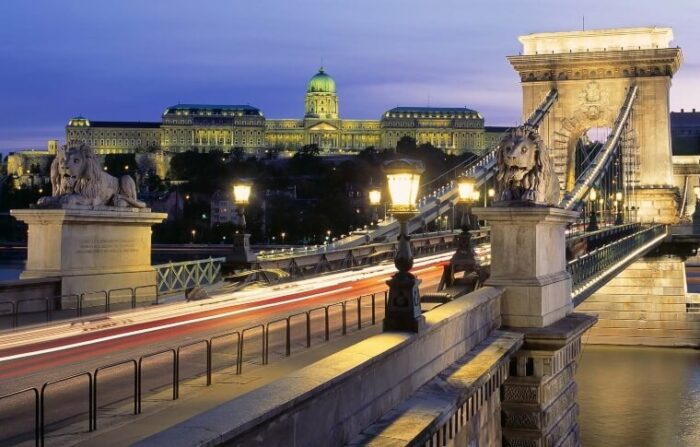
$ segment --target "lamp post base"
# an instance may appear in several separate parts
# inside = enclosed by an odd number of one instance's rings
[[[389,293],[383,326],[383,331],[397,331],[420,332],[425,324],[425,319],[421,311],[420,305],[419,286],[422,281],[410,273],[404,272],[398,272],[391,279],[386,282],[389,287]]]

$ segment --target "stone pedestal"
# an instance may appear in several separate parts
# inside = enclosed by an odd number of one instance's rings
[[[571,277],[566,270],[565,247],[565,227],[577,218],[579,213],[551,207],[523,206],[525,207],[494,207],[474,209],[474,213],[491,223],[491,273],[486,285],[506,288],[502,301],[502,321],[504,326],[515,327],[543,327],[552,324],[573,311],[573,305],[571,297]]]
[[[62,277],[61,291],[64,295],[156,284],[156,274],[151,264],[151,227],[167,218],[166,213],[153,213],[149,209],[102,207],[74,207],[55,209],[23,209],[10,211],[13,216],[28,225],[28,251],[26,269],[20,278]]]
[[[524,345],[511,360],[509,377],[502,386],[502,406],[501,419],[504,447],[564,447],[580,445],[579,427],[577,423],[578,407],[576,400],[576,386],[574,379],[578,357],[581,352],[581,335],[597,321],[596,317],[574,313],[545,328],[515,329],[524,334]]]
[[[227,261],[237,264],[246,265],[256,259],[255,254],[250,249],[250,234],[246,234],[236,233],[233,238],[233,249],[231,255],[227,257]]]
[[[653,223],[674,224],[679,222],[679,204],[681,200],[678,190],[673,187],[639,187],[634,190],[630,197],[630,204],[638,208],[631,216],[631,220],[636,220],[643,223]]]
[[[383,322],[383,331],[401,331],[418,332],[424,327],[425,321],[425,317],[421,314],[419,290],[421,280],[409,273],[403,272],[397,272],[386,283],[389,287],[388,303]]]

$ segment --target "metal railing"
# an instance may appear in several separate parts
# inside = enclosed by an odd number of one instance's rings
[[[315,318],[320,313],[322,326],[319,340],[328,341],[332,338],[331,322],[334,316],[339,318],[339,334],[344,337],[352,326],[359,330],[367,326],[375,325],[380,317],[378,311],[386,308],[387,292],[383,291],[325,305],[289,315],[284,318],[213,336],[209,338],[192,341],[170,348],[98,367],[93,371],[82,371],[69,376],[45,382],[40,388],[33,387],[0,396],[0,410],[12,407],[12,400],[26,393],[33,393],[33,408],[35,415],[33,437],[37,446],[44,446],[48,431],[47,411],[49,403],[59,408],[62,404],[56,399],[47,399],[46,392],[52,385],[86,378],[86,387],[79,390],[87,395],[88,433],[97,430],[100,406],[98,400],[99,379],[105,370],[122,371],[121,377],[133,377],[132,391],[127,398],[120,398],[119,402],[128,399],[132,401],[133,409],[129,412],[135,415],[141,414],[147,392],[159,392],[172,386],[172,401],[180,398],[180,386],[183,382],[182,370],[189,348],[201,346],[204,366],[191,380],[196,380],[202,376],[206,378],[206,387],[214,383],[211,373],[233,367],[236,375],[243,374],[243,365],[257,359],[260,365],[267,365],[274,350],[279,329],[282,329],[283,351],[279,353],[280,359],[292,355],[295,329],[303,329],[302,341],[299,345],[305,349],[312,348]],[[171,383],[144,390],[144,381],[149,359],[167,357],[172,368]],[[218,355],[235,356],[235,361],[217,367],[213,359]],[[230,348],[217,349],[225,338],[231,338]],[[13,438],[0,440],[0,444],[29,434],[24,432],[15,434]],[[163,372],[163,365],[153,367],[151,372]],[[363,314],[363,307],[369,308],[369,314]]]
[[[77,318],[98,313],[107,313],[119,310],[132,309],[141,306],[159,305],[159,295],[156,285],[145,285],[141,286],[111,289],[39,298],[31,298],[0,302],[0,328],[14,328],[27,324],[34,324],[72,318]],[[8,324],[1,324],[4,320]]]
[[[173,262],[152,266],[156,269],[158,290],[159,293],[169,293],[183,291],[193,287],[205,285],[211,285],[217,282],[221,279],[222,265],[226,258],[222,257],[216,258],[207,258],[209,259],[173,263]]]
[[[567,270],[572,278],[572,297],[576,304],[595,291],[593,285],[599,283],[622,268],[626,266],[626,262],[632,262],[642,254],[637,252],[653,248],[655,241],[660,242],[667,234],[667,227],[663,225],[656,225],[640,230],[611,243],[598,248],[571,261],[567,265]]]

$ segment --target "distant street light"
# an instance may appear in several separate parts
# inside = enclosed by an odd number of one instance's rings
[[[371,189],[368,194],[370,204],[373,208],[371,219],[373,226],[379,219],[378,212],[378,208],[381,202],[382,196],[381,190],[377,189]]]
[[[615,225],[621,225],[624,223],[623,212],[623,193],[621,192],[616,192],[615,197],[616,211],[615,209],[616,213]]]
[[[281,235],[282,240],[282,244],[284,244],[286,236],[286,233],[285,232],[281,232],[280,237]]]
[[[233,190],[234,202],[236,206],[236,210],[239,216],[238,225],[241,230],[244,230],[246,226],[245,215],[245,208],[249,203],[252,186],[250,182],[242,180],[233,185]]]
[[[421,175],[424,171],[424,165],[420,161],[400,159],[387,162],[384,167],[386,173],[391,205],[390,212],[399,220],[400,230],[394,262],[398,271],[387,283],[389,287],[389,294],[383,327],[385,331],[393,330],[419,332],[424,323],[424,318],[421,311],[419,289],[420,282],[410,271],[413,265],[413,259],[407,225],[408,220],[419,211],[416,203]]]
[[[191,231],[192,239],[193,244],[195,241],[196,234],[196,230],[194,229],[192,229]]]
[[[593,231],[597,231],[599,228],[597,222],[596,208],[597,204],[597,193],[595,189],[591,188],[589,195],[590,214],[590,218],[588,226],[586,230],[590,232]]]

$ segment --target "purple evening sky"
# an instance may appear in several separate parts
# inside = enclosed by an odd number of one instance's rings
[[[438,0],[432,1],[400,0],[253,0],[147,0],[1,0],[0,5],[0,151],[28,148],[44,148],[49,137],[63,140],[65,122],[78,113],[95,120],[127,120],[158,121],[164,108],[175,103],[247,103],[261,108],[267,117],[301,118],[306,82],[322,62],[338,84],[341,117],[377,119],[382,112],[397,105],[467,106],[481,111],[488,125],[511,125],[519,119],[521,98],[517,77],[504,56],[519,53],[518,34],[581,29],[584,14],[587,29],[636,26],[671,26],[675,32],[675,43],[683,48],[685,62],[674,81],[671,100],[672,109],[700,107],[700,0],[518,0]]]

